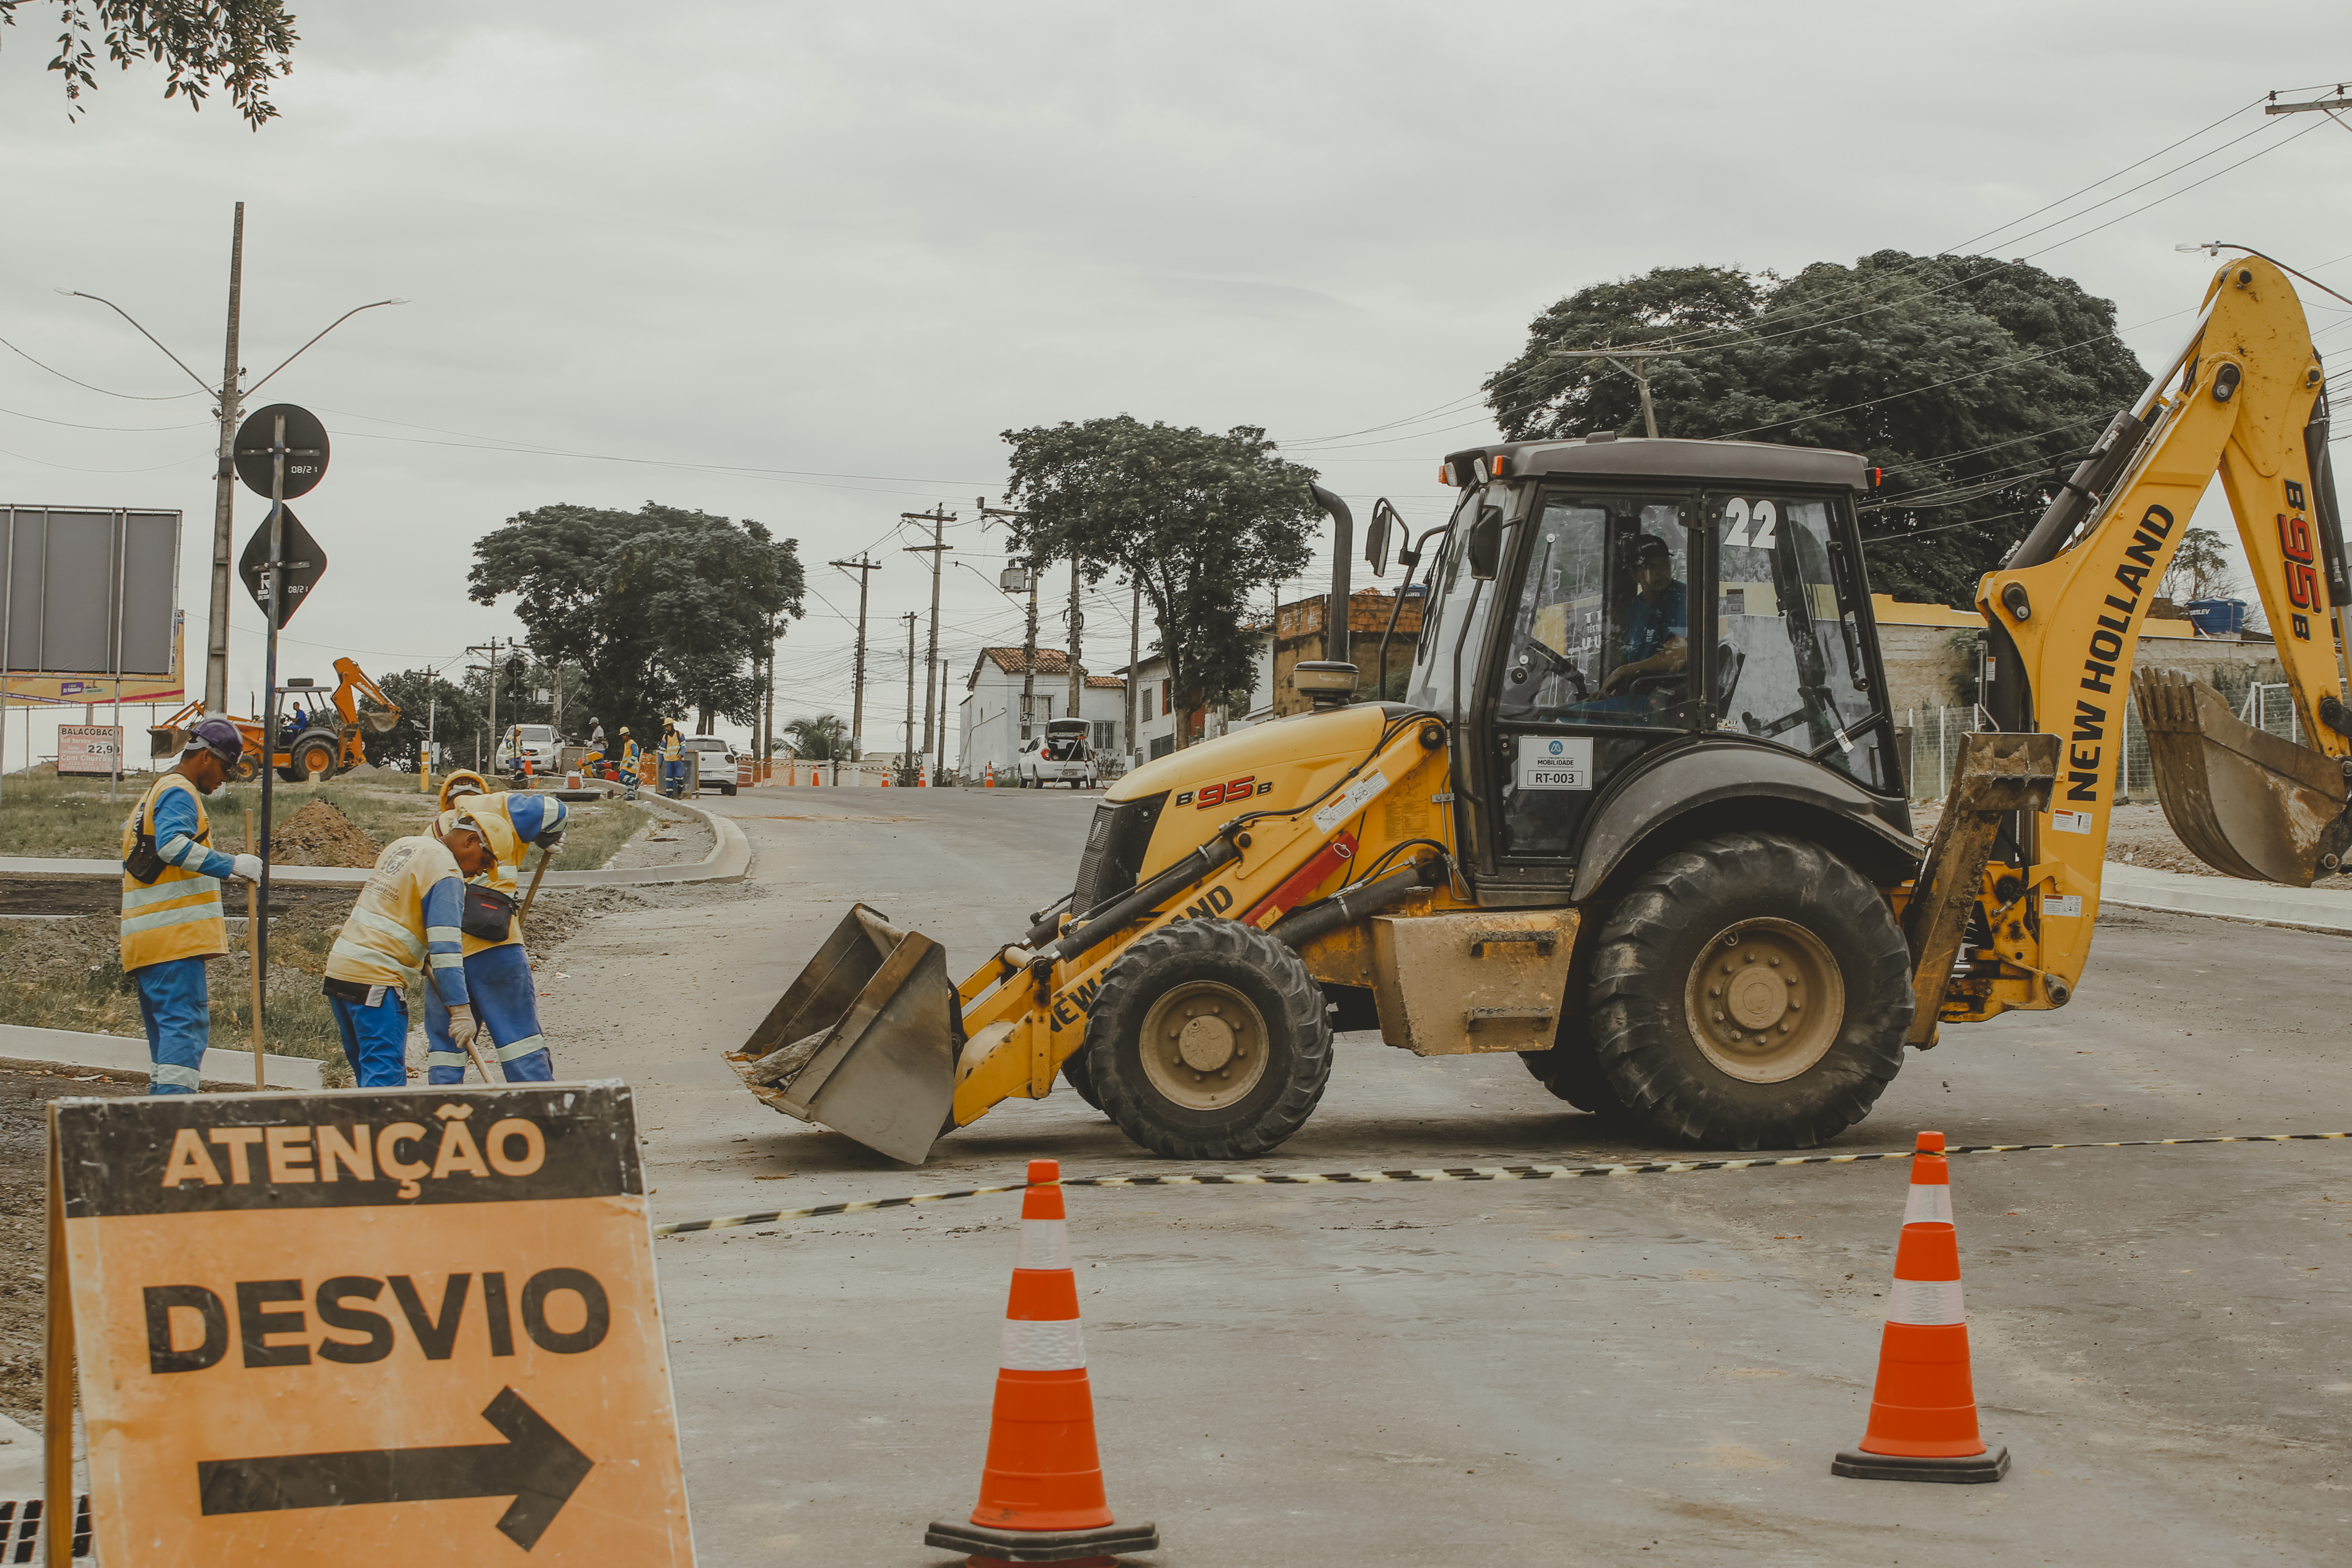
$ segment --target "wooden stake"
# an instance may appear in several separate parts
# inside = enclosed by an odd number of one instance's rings
[[[45,1283],[46,1373],[44,1401],[44,1562],[47,1568],[70,1568],[77,1509],[73,1488],[74,1374],[75,1354],[69,1275],[62,1209],[62,1182],[56,1106],[48,1107],[47,1210],[47,1267]]]
[[[552,851],[542,846],[540,858],[517,917],[518,921],[528,916],[543,876],[552,857]]]
[[[247,883],[248,940],[252,971],[251,995],[255,1088],[258,1090],[266,1089],[266,1058],[264,1049],[263,1010],[265,991],[260,926],[261,918],[257,883]],[[246,853],[255,854],[255,828],[252,810],[248,806],[245,812]]]

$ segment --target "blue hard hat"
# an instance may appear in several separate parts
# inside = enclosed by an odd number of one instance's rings
[[[241,758],[244,751],[244,737],[236,725],[225,718],[207,716],[197,721],[189,730],[188,752],[207,751],[233,767]]]

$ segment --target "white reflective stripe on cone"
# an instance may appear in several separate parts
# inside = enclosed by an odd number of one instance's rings
[[[1015,1267],[1024,1269],[1072,1269],[1072,1264],[1066,1220],[1024,1219],[1021,1221],[1022,1230]]]
[[[1949,1185],[1943,1184],[1916,1184],[1909,1187],[1904,1223],[1953,1223]]]
[[[1003,1324],[1000,1364],[1006,1371],[1056,1371],[1079,1370],[1087,1367],[1080,1322],[1076,1320],[1044,1321],[1009,1320]]]
[[[1960,1281],[1919,1281],[1896,1279],[1892,1282],[1888,1299],[1887,1322],[1916,1326],[1950,1326],[1966,1322]]]

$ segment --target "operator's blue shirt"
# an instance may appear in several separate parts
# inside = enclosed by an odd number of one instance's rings
[[[194,795],[187,789],[171,788],[163,790],[156,804],[154,838],[159,857],[183,869],[218,879],[227,878],[235,868],[233,857],[197,843],[198,808]]]
[[[1671,580],[1664,595],[1655,601],[1646,595],[1636,594],[1628,619],[1625,642],[1627,663],[1639,662],[1661,653],[1669,641],[1687,637],[1687,595],[1685,583]]]

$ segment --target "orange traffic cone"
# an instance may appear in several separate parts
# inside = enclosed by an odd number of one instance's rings
[[[1832,1473],[1851,1478],[1959,1483],[1998,1482],[2011,1465],[2006,1447],[1990,1451],[1979,1435],[1943,1133],[1919,1132],[1881,1347],[1880,1364],[1864,1436],[1856,1447],[1836,1455]]]
[[[979,1500],[968,1522],[934,1521],[926,1531],[925,1545],[969,1552],[968,1568],[998,1568],[1009,1563],[1063,1562],[1083,1568],[1115,1568],[1114,1552],[1154,1552],[1160,1545],[1155,1525],[1117,1526],[1106,1503],[1057,1161],[1039,1160],[1029,1163],[1020,1243],[1003,1334],[1001,1363]]]
[[[996,787],[992,761],[985,765],[984,781],[984,787],[989,788]]]
[[[881,787],[889,787],[891,782],[890,775],[891,770],[886,766],[882,773]]]

